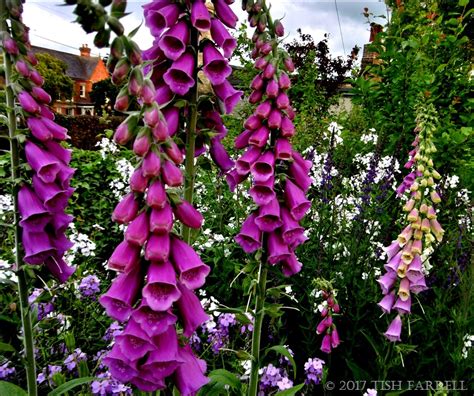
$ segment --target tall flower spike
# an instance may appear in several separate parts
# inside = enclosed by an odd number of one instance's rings
[[[427,273],[423,267],[423,262],[432,250],[431,246],[435,240],[441,242],[444,232],[436,218],[435,206],[441,201],[433,180],[440,177],[439,173],[434,169],[431,154],[436,151],[432,140],[435,129],[436,112],[433,104],[427,104],[420,100],[416,109],[416,119],[415,138],[405,168],[412,170],[405,178],[396,191],[399,196],[406,194],[408,199],[402,208],[406,215],[405,228],[385,251],[387,255],[387,264],[384,266],[387,272],[378,279],[384,296],[378,304],[384,313],[389,314],[392,310],[397,311],[397,315],[384,334],[389,341],[401,341],[400,335],[402,330],[403,316],[411,313],[412,303],[411,294],[416,294],[427,289],[425,278]]]

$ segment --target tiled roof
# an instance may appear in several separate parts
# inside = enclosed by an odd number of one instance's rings
[[[81,56],[77,55],[46,48],[32,46],[33,53],[37,54],[40,53],[46,53],[52,56],[61,60],[67,64],[67,75],[73,79],[82,80],[89,80],[92,74],[95,69],[100,58],[98,57],[93,57]]]

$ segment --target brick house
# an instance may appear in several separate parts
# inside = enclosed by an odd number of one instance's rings
[[[54,57],[64,62],[67,66],[66,74],[74,81],[73,93],[73,97],[69,99],[56,101],[53,105],[54,110],[58,113],[66,115],[83,115],[87,114],[94,115],[94,105],[89,95],[92,89],[93,84],[100,81],[108,78],[109,74],[103,60],[99,57],[95,57],[91,56],[91,50],[86,44],[79,48],[80,54],[78,55],[63,52],[51,49],[33,46],[32,49],[35,54],[41,53],[45,53]]]

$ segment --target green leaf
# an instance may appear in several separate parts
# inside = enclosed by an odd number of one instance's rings
[[[15,352],[15,350],[11,345],[6,343],[0,342],[0,351],[3,352]]]
[[[296,395],[296,392],[300,391],[304,386],[306,384],[302,383],[291,388],[279,392],[274,395],[277,396],[291,396]]]
[[[14,384],[4,381],[0,381],[0,395],[17,396],[27,396],[27,392],[18,386]]]
[[[359,366],[354,362],[346,359],[346,363],[352,372],[355,380],[358,381],[369,381],[371,378],[370,374]]]
[[[281,345],[277,345],[266,349],[265,352],[265,357],[270,351],[274,351],[282,355],[288,359],[292,365],[293,367],[293,373],[295,379],[296,377],[296,371],[297,371],[295,362],[293,357],[285,346]]]
[[[468,5],[469,1],[470,0],[459,0],[459,6],[464,7]]]
[[[100,378],[94,377],[82,377],[84,378],[80,378],[74,379],[63,384],[52,391],[48,393],[48,396],[57,396],[62,395],[71,390],[77,387],[91,382],[95,380],[100,380]],[[1,391],[0,394],[2,394]]]
[[[240,389],[241,385],[239,378],[234,374],[224,369],[218,369],[209,373],[210,382],[200,391],[199,395],[204,396],[204,395],[208,396],[227,395],[228,393],[228,389],[232,389],[235,390]]]
[[[143,23],[142,21],[136,28],[131,31],[128,35],[130,38],[133,38],[141,27]]]

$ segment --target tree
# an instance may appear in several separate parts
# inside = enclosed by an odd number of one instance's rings
[[[67,68],[67,64],[59,59],[47,53],[38,53],[36,56],[38,60],[38,64],[36,67],[39,72],[44,78],[44,88],[51,96],[53,100],[58,100],[62,98],[70,99],[73,94],[73,89],[74,83],[72,79],[66,75]]]
[[[94,84],[90,93],[90,97],[94,104],[95,112],[99,113],[103,110],[109,113],[113,110],[116,98],[118,94],[121,87],[117,86],[112,83],[111,78],[107,78]]]

